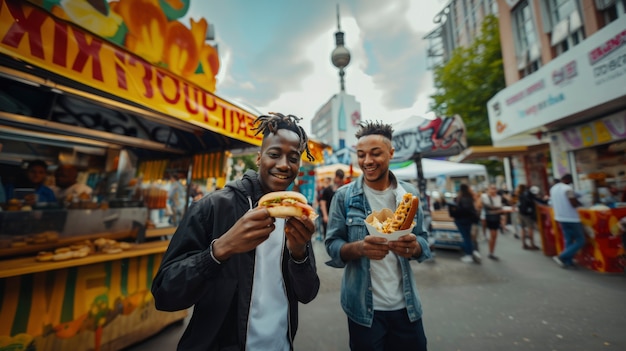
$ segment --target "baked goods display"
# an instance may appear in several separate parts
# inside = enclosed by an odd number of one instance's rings
[[[306,197],[300,193],[292,191],[279,191],[275,192],[271,192],[264,195],[259,199],[259,207],[266,207],[271,217],[279,218],[296,217],[300,217],[304,214],[313,220],[318,216],[313,208],[308,205]]]
[[[59,233],[55,231],[47,231],[39,233],[25,236],[15,236],[17,237],[3,236],[0,240],[0,249],[15,248],[23,248],[27,247],[31,245],[43,245],[57,242],[59,238]]]
[[[40,262],[59,261],[85,257],[89,255],[97,253],[112,254],[118,253],[131,248],[133,244],[126,242],[120,242],[115,240],[103,238],[100,238],[92,241],[88,240],[63,247],[58,248],[53,251],[41,251],[36,255],[36,260]]]
[[[400,203],[393,214],[383,219],[378,216],[370,216],[368,223],[374,227],[379,233],[389,234],[401,230],[405,230],[414,225],[414,218],[417,212],[419,204],[419,199],[410,193],[406,193],[403,197]]]

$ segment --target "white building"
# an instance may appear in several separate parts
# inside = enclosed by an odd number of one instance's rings
[[[355,97],[344,92],[341,92],[332,96],[329,101],[318,110],[312,120],[311,126],[311,130],[315,140],[322,142],[331,146],[334,151],[354,147],[356,143],[355,134],[361,120],[361,108],[360,104]]]

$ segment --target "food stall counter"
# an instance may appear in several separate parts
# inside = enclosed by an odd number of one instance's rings
[[[605,273],[623,273],[625,268],[621,260],[626,253],[623,243],[619,226],[619,220],[626,216],[626,207],[612,208],[579,208],[578,212],[585,231],[585,244],[575,258],[578,264],[594,271]],[[544,205],[537,205],[537,220],[542,242],[543,251],[546,256],[554,256],[562,252],[565,246],[563,232],[555,219],[552,207]]]
[[[38,262],[34,256],[2,260],[3,267],[0,271],[0,278],[6,278],[16,276],[50,271],[59,269],[74,268],[87,265],[108,262],[118,260],[133,258],[155,254],[161,254],[166,251],[169,241],[153,241],[140,244],[134,244],[128,249],[118,253],[96,253],[80,258],[76,258],[59,261]]]

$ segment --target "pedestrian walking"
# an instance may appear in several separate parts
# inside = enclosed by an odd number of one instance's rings
[[[463,242],[462,247],[464,255],[461,259],[462,262],[469,263],[475,262],[480,263],[481,257],[479,252],[477,246],[474,246],[474,241],[472,237],[472,226],[478,223],[480,219],[479,213],[477,211],[474,204],[475,200],[474,195],[467,184],[460,184],[459,192],[455,200],[454,222],[462,236]]]
[[[308,159],[313,160],[308,148],[308,138],[295,116],[273,113],[260,116],[255,120],[257,134],[263,133],[261,148],[257,156],[258,173],[250,169],[242,177],[194,202],[185,214],[171,241],[152,284],[152,292],[157,309],[167,311],[184,310],[194,305],[193,315],[178,345],[178,350],[292,350],[298,324],[298,302],[308,303],[316,297],[320,284],[310,240],[315,230],[312,220],[306,215],[284,219],[271,217],[266,207],[257,207],[258,200],[266,193],[286,190],[298,174],[302,152],[306,152]]]
[[[498,232],[501,227],[501,219],[503,211],[503,199],[497,192],[497,188],[495,184],[490,184],[488,187],[487,192],[482,195],[481,199],[485,214],[486,225],[489,231],[489,238],[488,242],[489,252],[488,258],[496,261],[500,258],[494,255]]]
[[[519,196],[518,209],[521,231],[522,248],[528,250],[536,250],[540,249],[534,244],[534,234],[537,229],[537,219],[536,204],[539,203],[546,204],[546,201],[538,197],[540,190],[538,186],[531,186],[528,190],[525,185],[521,185],[519,189]]]
[[[585,241],[584,229],[576,208],[582,206],[577,197],[571,184],[573,179],[571,174],[565,174],[559,183],[555,184],[550,190],[550,197],[554,212],[554,216],[561,228],[565,241],[565,249],[558,255],[553,257],[554,261],[560,266],[564,268],[574,267],[573,258],[584,245]]]
[[[330,207],[331,202],[336,190],[344,184],[344,171],[338,168],[335,172],[335,176],[333,181],[330,185],[323,189],[320,199],[320,209],[322,213],[322,236],[321,241],[325,240],[326,236],[327,227],[328,219],[328,214]]]
[[[344,268],[341,292],[341,305],[348,318],[349,342],[351,350],[387,350],[391,351],[414,350],[427,350],[427,342],[422,322],[422,308],[409,260],[425,261],[431,257],[423,220],[423,211],[420,207],[415,217],[415,225],[411,233],[389,242],[385,238],[368,235],[364,220],[370,212],[387,208],[394,209],[407,192],[418,195],[417,189],[409,183],[397,180],[388,167],[394,151],[391,141],[393,130],[389,124],[364,122],[356,133],[357,142],[356,149],[358,162],[363,174],[349,185],[338,189],[331,204],[325,248],[332,259],[326,264],[338,268]]]

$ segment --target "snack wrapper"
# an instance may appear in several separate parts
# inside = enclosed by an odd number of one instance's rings
[[[387,208],[385,208],[380,211],[374,211],[366,218],[365,223],[367,229],[370,235],[387,239],[387,241],[397,241],[399,237],[410,233],[415,225],[414,222],[409,229],[404,230],[400,230],[389,233],[384,233],[378,230],[375,225],[377,221],[380,223],[384,222],[388,218],[394,216],[394,211]]]

